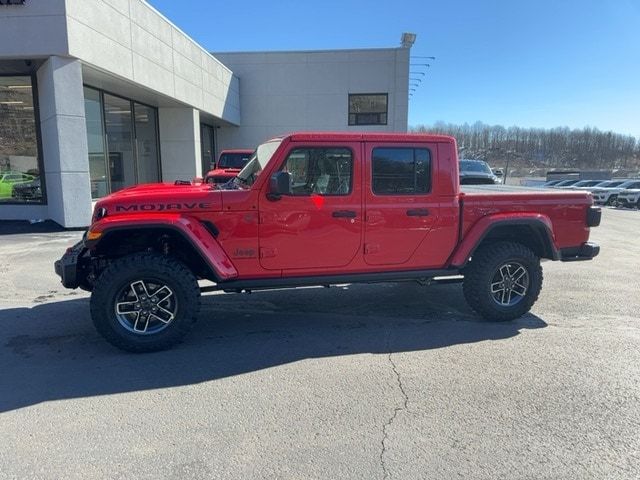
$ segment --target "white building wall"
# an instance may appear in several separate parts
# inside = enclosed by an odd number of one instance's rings
[[[226,67],[143,0],[66,0],[68,43],[68,55],[81,59],[85,63],[132,81],[141,87],[153,90],[201,111],[237,125],[240,121],[238,82],[230,69]]]
[[[44,171],[48,209],[47,217],[68,228],[87,226],[91,216],[91,200],[87,139],[84,104],[81,63],[77,60],[52,56],[39,69],[37,73],[42,147],[42,154],[45,160]]]
[[[240,128],[222,127],[218,133],[218,150],[226,148],[251,148],[271,137],[293,131],[307,130],[328,131],[371,131],[406,132],[408,119],[408,94],[409,48],[392,48],[386,49],[352,50],[334,51],[213,53],[240,78],[240,103],[242,114],[242,124]],[[388,93],[388,124],[376,126],[348,126],[348,93]]]
[[[177,180],[191,180],[195,177],[202,177],[200,130],[200,119],[198,110],[187,108],[159,108],[159,124],[162,178],[166,182],[171,182]]]
[[[3,6],[0,12],[0,54],[3,58],[38,59],[53,55],[74,57],[91,66],[182,103],[235,125],[240,123],[238,81],[230,70],[168,20],[144,0],[29,0],[25,5]]]
[[[7,5],[0,7],[0,55],[4,58],[42,58],[52,55],[66,55],[68,51],[66,28],[65,0],[34,0],[22,5]]]

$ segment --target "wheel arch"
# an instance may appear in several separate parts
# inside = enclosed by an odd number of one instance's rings
[[[172,255],[187,265],[197,276],[217,282],[237,277],[237,272],[231,261],[215,238],[218,229],[211,223],[182,218],[178,221],[166,222],[132,222],[120,221],[104,226],[99,230],[101,234],[99,239],[85,242],[94,256],[115,258],[134,253],[152,250]]]
[[[554,239],[550,220],[544,215],[537,214],[531,216],[512,218],[493,219],[489,217],[485,217],[476,224],[467,234],[451,258],[450,264],[455,267],[460,268],[464,267],[477,249],[485,245],[502,241],[508,241],[521,244],[532,250],[538,257],[556,260],[560,258]]]

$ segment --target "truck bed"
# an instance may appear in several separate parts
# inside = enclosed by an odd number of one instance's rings
[[[588,231],[585,221],[588,207],[593,204],[591,193],[586,191],[549,189],[504,185],[466,185],[460,187],[460,191],[462,226],[462,239],[469,232],[473,225],[485,216],[498,214],[515,215],[522,213],[533,213],[541,215],[549,220],[557,247],[573,246],[579,244],[584,236]]]
[[[467,194],[497,194],[530,193],[540,194],[577,193],[584,194],[584,191],[577,190],[544,188],[495,184],[497,185],[460,185],[460,192]]]

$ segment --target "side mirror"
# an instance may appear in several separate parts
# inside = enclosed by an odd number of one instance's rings
[[[268,196],[269,200],[279,200],[282,195],[289,195],[291,192],[291,178],[289,173],[284,171],[279,171],[272,175],[270,179],[270,186]]]

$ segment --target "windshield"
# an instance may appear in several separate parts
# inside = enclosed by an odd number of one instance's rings
[[[490,167],[486,163],[482,161],[472,160],[460,160],[460,168],[461,172],[475,172],[492,174]]]
[[[279,139],[260,144],[246,165],[238,174],[236,178],[237,182],[236,183],[241,186],[251,186],[255,182],[262,170],[267,164],[283,140]]]
[[[220,156],[217,167],[219,168],[242,169],[247,163],[250,159],[252,155],[251,153],[236,153],[222,153]]]

